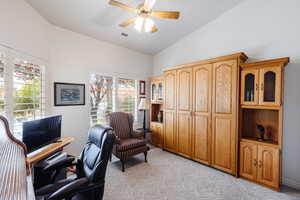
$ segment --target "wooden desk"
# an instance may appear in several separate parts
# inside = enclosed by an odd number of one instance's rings
[[[42,151],[37,153],[34,155],[30,157],[27,157],[27,163],[30,165],[44,159],[57,152],[62,151],[64,147],[68,145],[75,140],[71,137],[62,137],[59,142],[53,143],[47,146],[48,147],[42,150]]]

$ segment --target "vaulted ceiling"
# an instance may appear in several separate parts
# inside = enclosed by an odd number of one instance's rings
[[[51,23],[57,26],[92,37],[99,40],[106,41],[119,45],[148,54],[155,54],[171,45],[178,40],[215,19],[244,0],[157,0],[153,9],[164,11],[181,11],[181,16],[179,20],[153,19],[158,27],[159,31],[155,33],[139,33],[131,25],[126,28],[122,28],[117,25],[125,21],[129,18],[136,15],[108,4],[108,0],[25,0]],[[144,0],[118,0],[121,2],[129,5],[135,7],[144,2]],[[121,36],[121,33],[127,33],[128,37]]]

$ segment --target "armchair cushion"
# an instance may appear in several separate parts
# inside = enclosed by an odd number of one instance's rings
[[[146,146],[146,141],[143,139],[131,138],[127,138],[129,139],[125,139],[121,140],[119,145],[118,146],[118,151],[128,151],[128,150],[143,146]]]

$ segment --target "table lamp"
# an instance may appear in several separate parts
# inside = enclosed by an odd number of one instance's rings
[[[143,130],[146,130],[146,110],[150,109],[148,108],[148,104],[146,98],[141,98],[138,108],[139,109],[137,110],[144,111],[143,127]]]

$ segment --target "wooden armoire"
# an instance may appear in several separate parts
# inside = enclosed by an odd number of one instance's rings
[[[164,98],[164,140],[163,148],[167,150],[216,168],[231,174],[237,175],[238,145],[239,90],[240,64],[245,62],[247,57],[243,52],[235,54],[183,65],[164,70]]]

